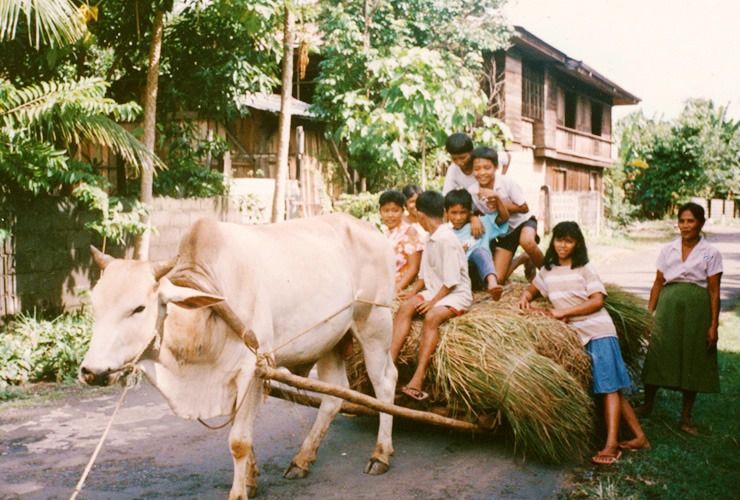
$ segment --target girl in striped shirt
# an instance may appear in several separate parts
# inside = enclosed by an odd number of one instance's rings
[[[594,463],[602,465],[614,464],[621,456],[621,449],[632,449],[649,448],[649,443],[629,402],[618,390],[630,386],[631,382],[621,355],[615,326],[603,305],[606,291],[595,270],[589,263],[584,236],[576,222],[560,222],[553,230],[553,236],[544,258],[544,266],[540,273],[523,293],[517,305],[522,309],[529,309],[531,301],[539,294],[550,300],[553,305],[551,313],[555,318],[569,323],[578,334],[592,361],[594,394],[603,396],[605,421],[607,426],[607,438],[605,446],[591,459]],[[634,436],[633,440],[618,442],[618,433],[620,417],[624,419]]]

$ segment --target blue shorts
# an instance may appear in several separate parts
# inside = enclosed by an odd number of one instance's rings
[[[604,337],[590,341],[586,346],[586,350],[592,361],[593,379],[593,394],[607,394],[617,392],[619,389],[631,386],[631,382],[626,367],[622,358],[618,340],[617,337]]]

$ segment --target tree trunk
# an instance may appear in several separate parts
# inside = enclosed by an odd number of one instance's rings
[[[144,102],[144,127],[143,143],[150,151],[154,151],[156,126],[156,114],[158,83],[158,75],[161,51],[164,17],[165,12],[160,9],[156,9],[153,22]],[[153,162],[151,157],[147,156],[142,167],[141,178],[141,188],[140,201],[148,206],[152,205]],[[148,260],[151,231],[147,230],[137,238],[134,254],[134,258],[138,260]],[[150,225],[150,215],[143,215],[141,222]]]
[[[288,177],[288,159],[291,124],[291,110],[293,63],[293,50],[295,21],[293,13],[286,4],[285,10],[284,33],[284,51],[283,55],[281,108],[279,128],[278,165],[272,211],[272,222],[282,221],[285,217],[285,196]]]

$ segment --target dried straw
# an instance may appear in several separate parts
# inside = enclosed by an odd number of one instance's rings
[[[440,343],[431,361],[425,389],[430,392],[432,404],[445,406],[447,414],[475,421],[493,428],[500,424],[502,415],[512,429],[516,445],[520,450],[551,462],[560,462],[588,448],[594,424],[593,405],[588,393],[591,380],[590,361],[576,334],[567,324],[535,311],[520,311],[514,306],[527,284],[513,284],[499,302],[494,303],[488,297],[476,301],[467,313],[444,323],[440,328]],[[633,372],[639,364],[646,334],[649,330],[650,316],[636,297],[612,285],[608,285],[606,307],[616,324],[626,360]],[[421,321],[415,320],[408,338],[401,350],[398,361],[400,387],[409,379],[415,368]],[[352,388],[372,395],[359,345],[355,344],[355,352],[348,362],[348,374]],[[543,309],[550,308],[546,302],[538,301],[532,306]],[[409,402],[408,398],[400,398],[399,403]]]

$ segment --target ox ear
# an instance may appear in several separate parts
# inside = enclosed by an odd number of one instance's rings
[[[164,303],[172,303],[181,307],[192,309],[202,308],[212,306],[221,302],[225,301],[225,298],[203,292],[190,288],[176,286],[167,278],[160,279],[158,291],[160,298]]]
[[[104,270],[109,264],[115,260],[115,258],[105,254],[97,249],[97,248],[91,245],[90,248],[93,255],[94,260],[98,265],[101,270]]]

